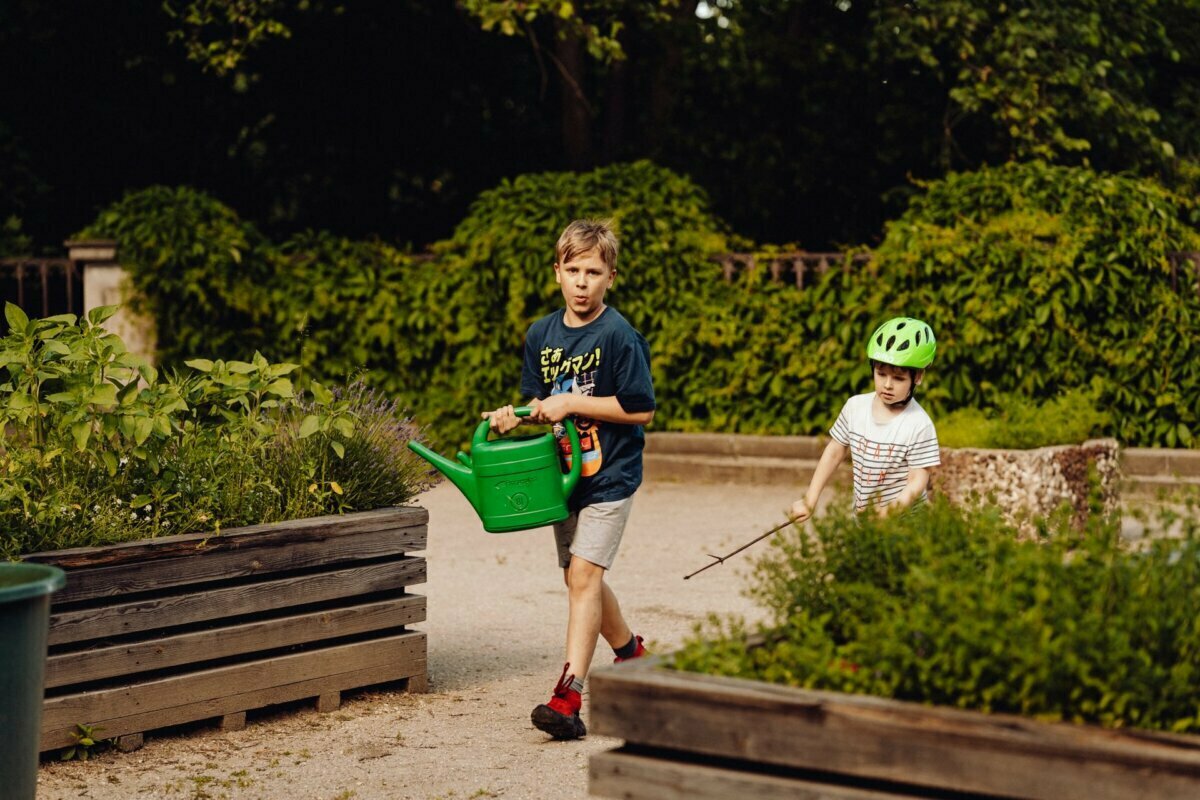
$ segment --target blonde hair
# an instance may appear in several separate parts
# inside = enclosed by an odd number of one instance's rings
[[[561,234],[556,245],[556,258],[559,265],[566,264],[578,256],[596,250],[604,264],[612,270],[616,269],[619,246],[618,240],[610,220],[591,220],[586,219],[572,221]]]

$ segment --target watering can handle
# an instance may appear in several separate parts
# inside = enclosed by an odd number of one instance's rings
[[[472,439],[472,446],[487,442],[490,429],[490,420],[486,419],[478,424]],[[532,407],[526,406],[514,408],[515,415],[519,417],[528,417],[532,412]]]
[[[569,496],[580,476],[582,463],[580,442],[578,431],[570,419],[564,419],[564,424],[571,446],[571,452],[577,456],[572,459],[570,472],[564,476],[564,493]],[[487,442],[490,429],[490,420],[486,419],[479,423],[474,433],[472,441],[472,447]],[[532,407],[523,406],[513,409],[517,417],[527,417],[533,412]]]

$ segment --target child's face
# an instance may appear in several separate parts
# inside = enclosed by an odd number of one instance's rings
[[[616,272],[615,268],[609,268],[600,255],[597,248],[578,255],[568,262],[554,265],[556,280],[559,284],[568,310],[581,321],[587,322],[596,317],[603,308],[603,299],[608,288],[612,285]]]
[[[916,371],[915,382],[908,369],[884,364],[876,364],[873,369],[875,390],[880,399],[885,403],[890,404],[901,402],[907,399],[914,385],[919,385],[923,376],[923,371]]]

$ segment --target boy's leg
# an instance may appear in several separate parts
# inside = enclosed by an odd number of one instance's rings
[[[550,702],[536,707],[531,716],[535,726],[557,738],[577,738],[586,734],[586,729],[579,717],[583,681],[589,669],[598,637],[603,632],[607,639],[625,634],[631,638],[614,595],[604,582],[604,573],[615,558],[631,503],[631,497],[624,500],[595,504],[587,507],[564,523],[555,526],[556,541],[569,593],[569,613],[567,633],[567,664]]]

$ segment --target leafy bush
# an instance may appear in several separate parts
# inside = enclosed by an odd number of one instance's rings
[[[156,321],[160,362],[171,367],[200,354],[224,358],[249,357],[256,349],[271,354],[271,345],[280,338],[273,329],[268,290],[276,279],[277,265],[270,243],[251,224],[241,221],[233,210],[200,192],[184,187],[153,186],[130,194],[101,212],[93,224],[77,235],[84,238],[112,238],[117,242],[119,257],[128,269],[134,293],[131,302],[135,309]]]
[[[1200,731],[1198,710],[1200,634],[1194,615],[1200,601],[1200,527],[1194,514],[1187,519],[1180,539],[1158,539],[1137,552],[1122,545],[1116,522],[1093,518],[1084,532],[1073,531],[1066,517],[1043,522],[1040,541],[1021,541],[992,510],[964,512],[939,501],[927,513],[899,519],[851,518],[843,511],[818,520],[810,530],[793,529],[775,540],[771,553],[758,564],[752,594],[769,608],[774,618],[758,631],[766,644],[751,647],[744,622],[715,620],[675,656],[675,668],[756,679],[802,687],[846,691],[986,711],[1020,713],[1040,718],[1179,731]]]
[[[10,257],[29,256],[32,251],[32,239],[23,232],[21,218],[14,216],[10,216],[0,220],[0,257]]]
[[[1111,410],[1114,433],[1124,442],[1141,445],[1192,445],[1200,428],[1200,339],[1192,334],[1200,324],[1200,297],[1185,269],[1172,279],[1172,252],[1200,250],[1200,235],[1187,224],[1195,204],[1146,179],[1100,174],[1084,168],[1051,167],[1035,162],[954,175],[931,185],[889,229],[876,253],[881,279],[892,299],[890,307],[925,315],[940,339],[931,392],[943,408],[992,406],[997,393],[1014,393],[1042,401],[1069,389],[1090,386],[1095,378],[1100,392],[1096,405]]]
[[[553,276],[554,246],[563,228],[576,217],[612,217],[621,235],[619,278],[607,299],[651,337],[673,316],[691,313],[692,299],[718,280],[719,270],[709,257],[729,246],[723,225],[710,213],[704,193],[691,182],[647,162],[611,166],[584,174],[554,173],[520,176],[480,195],[452,238],[436,245],[434,260],[416,260],[382,243],[351,241],[321,233],[303,233],[278,246],[266,241],[231,210],[194,190],[156,187],[131,194],[108,210],[82,235],[114,237],[147,309],[159,323],[161,360],[173,365],[201,351],[242,359],[255,350],[300,364],[304,377],[329,383],[355,375],[416,411],[440,446],[466,438],[480,411],[517,399],[524,331],[534,319],[562,305]]]
[[[1112,414],[1108,432],[1133,445],[1193,445],[1200,426],[1200,339],[1192,334],[1200,325],[1200,298],[1183,270],[1172,279],[1171,253],[1200,250],[1200,236],[1187,223],[1195,205],[1148,180],[1030,162],[960,174],[926,185],[901,218],[889,224],[871,265],[830,270],[801,291],[770,283],[763,274],[740,276],[733,285],[715,285],[691,300],[691,312],[668,320],[652,348],[670,391],[661,423],[682,428],[763,433],[817,433],[830,424],[848,395],[871,390],[870,375],[862,353],[865,337],[882,320],[901,313],[927,319],[938,337],[938,356],[917,395],[935,416],[960,407],[992,408],[1004,394],[1045,402],[1070,389],[1100,387],[1096,405]]]
[[[1028,449],[1061,444],[1080,444],[1110,425],[1110,416],[1096,407],[1096,392],[1074,389],[1042,404],[1016,395],[1001,395],[996,400],[996,408],[988,410],[969,408],[959,409],[941,418],[937,424],[939,442],[943,447],[966,448]]]
[[[393,402],[386,402],[361,387],[330,391],[314,381],[310,397],[296,395],[289,376],[296,365],[271,363],[257,353],[250,362],[195,359],[182,371],[163,376],[128,353],[119,338],[100,327],[114,307],[95,309],[82,321],[70,315],[30,321],[19,308],[9,303],[5,309],[10,331],[0,342],[0,365],[6,369],[7,381],[0,385],[0,422],[7,432],[0,445],[0,559],[40,550],[103,544],[170,533],[193,532],[405,503],[427,483],[424,465],[404,447],[418,433]]]
[[[763,271],[725,282],[711,256],[743,246],[711,212],[704,194],[687,179],[643,161],[579,173],[523,175],[482,194],[450,239],[435,245],[433,259],[416,259],[378,242],[356,242],[310,232],[272,245],[224,207],[189,190],[156,188],[132,195],[103,213],[88,235],[113,235],[160,325],[164,364],[176,364],[200,351],[243,360],[255,351],[301,365],[300,381],[342,382],[356,376],[415,411],[440,448],[466,438],[480,410],[516,400],[523,333],[533,319],[561,305],[551,268],[555,240],[570,219],[589,215],[615,219],[622,241],[619,276],[607,299],[649,337],[659,409],[657,429],[796,434],[823,432],[849,395],[870,389],[870,374],[862,354],[864,336],[889,315],[910,314],[929,320],[939,338],[939,355],[918,394],[936,419],[957,408],[994,408],[1016,396],[1041,405],[1069,390],[1098,388],[1094,405],[1111,415],[1100,431],[1135,445],[1192,445],[1198,442],[1200,373],[1200,300],[1182,273],[1172,278],[1171,253],[1200,249],[1200,235],[1187,223],[1197,215],[1196,205],[1147,180],[1034,163],[982,169],[925,185],[906,213],[890,225],[873,261],[813,276],[804,289],[771,283]],[[1035,420],[1029,429],[1052,430]]]

